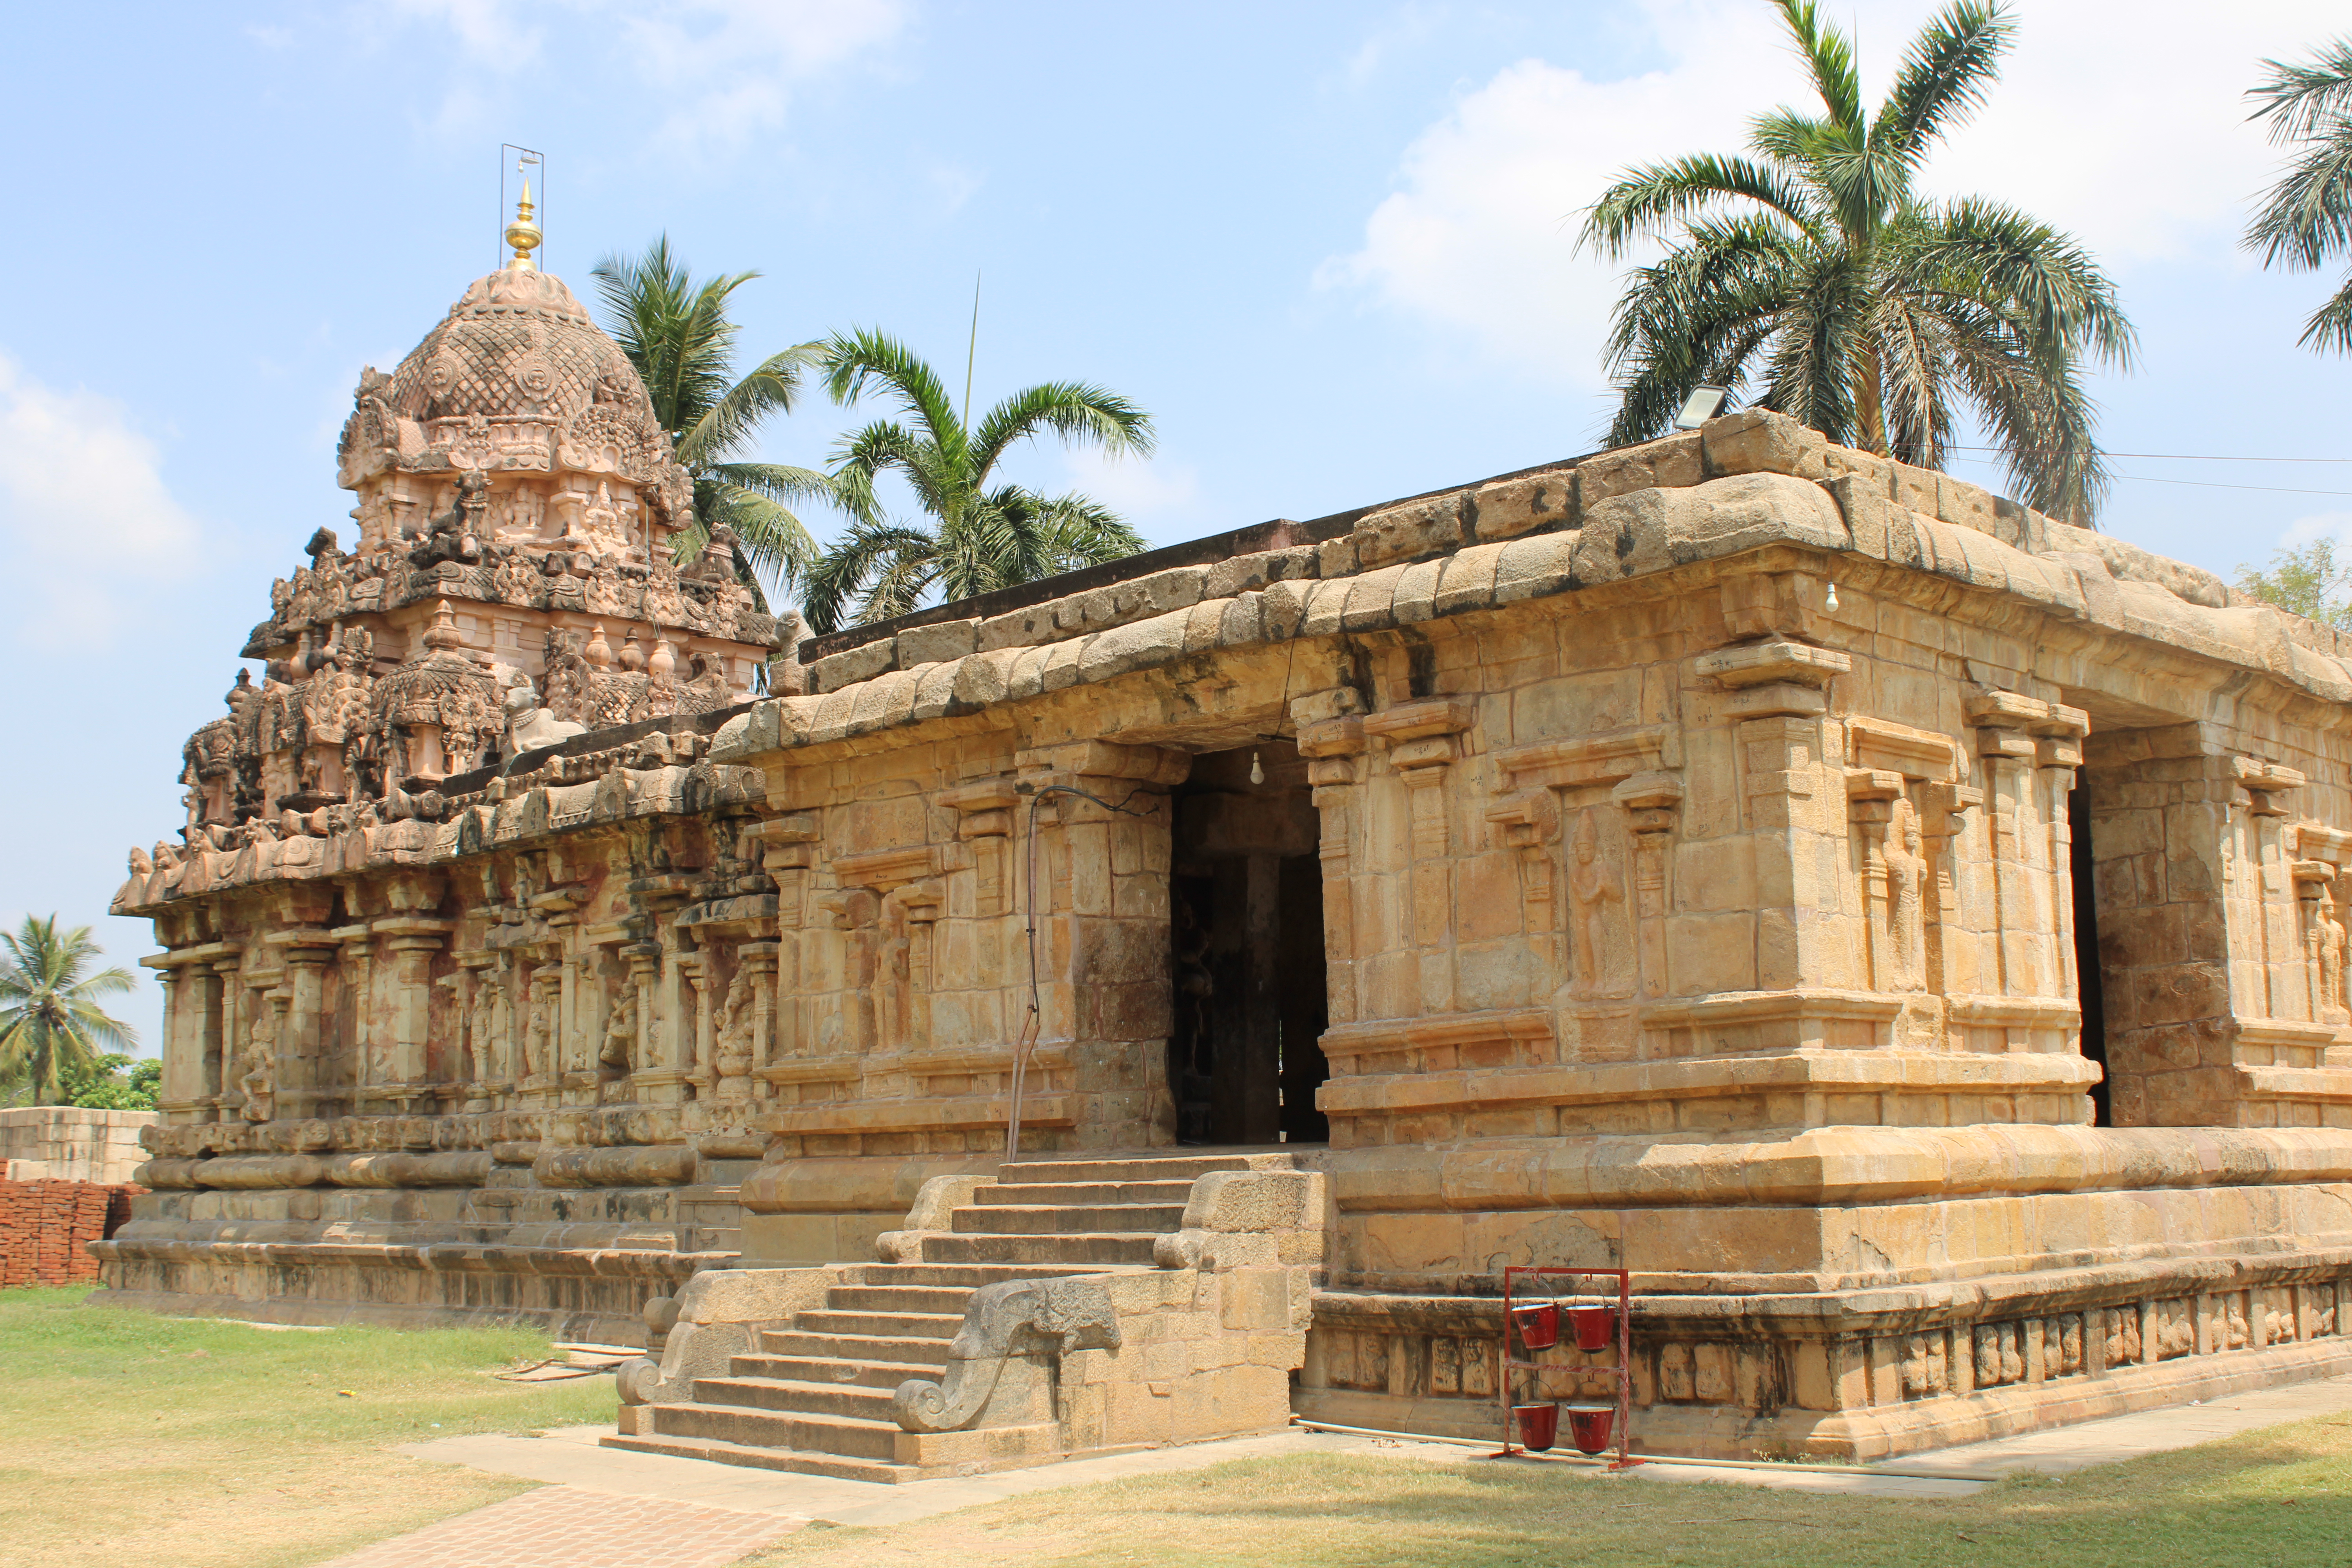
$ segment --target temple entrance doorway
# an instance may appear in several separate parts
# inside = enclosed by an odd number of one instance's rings
[[[2094,839],[2091,769],[2077,771],[2074,786],[2066,795],[2071,855],[2072,924],[2080,1007],[2080,1048],[2083,1056],[2105,1068],[2107,1063],[2104,974],[2099,933],[2095,845]],[[2113,1126],[2109,1086],[2104,1079],[2089,1091],[2096,1126]]]
[[[1189,780],[1174,793],[1171,923],[1173,1015],[1168,1070],[1181,1144],[1239,1145],[1328,1142],[1328,1119],[1315,1107],[1315,1090],[1329,1074],[1318,1040],[1327,1026],[1319,828],[1302,760],[1290,742],[1268,741],[1250,747],[1197,755]]]

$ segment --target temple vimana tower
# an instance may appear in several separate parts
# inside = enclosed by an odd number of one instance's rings
[[[512,1319],[648,1351],[622,1375],[617,1445],[842,1475],[904,1478],[1315,1419],[1457,1436],[1497,1433],[1502,1267],[1563,1263],[1633,1272],[1633,1437],[1651,1452],[1867,1458],[2352,1369],[2351,639],[2243,597],[2207,574],[1750,411],[1663,439],[1305,522],[1279,521],[817,639],[740,586],[727,534],[709,535],[628,361],[523,243],[388,375],[364,371],[336,458],[356,530],[289,523],[308,561],[273,586],[226,707],[186,743],[186,820],[131,857],[116,911],[152,918],[167,993],[163,1108],[134,1218],[101,1252],[106,1301],[302,1322]],[[1566,1359],[1554,1394],[1612,1386],[1612,1351]]]

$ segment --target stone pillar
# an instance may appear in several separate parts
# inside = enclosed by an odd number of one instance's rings
[[[1842,862],[1847,826],[1845,801],[1817,795],[1824,763],[1823,725],[1831,680],[1851,669],[1851,658],[1843,652],[1776,637],[1705,654],[1694,661],[1694,673],[1711,678],[1730,694],[1723,708],[1736,727],[1747,789],[1744,819],[1753,847],[1756,880],[1755,961],[1750,987],[1765,991],[1855,984],[1850,952],[1833,914],[1843,903],[1822,881],[1823,869]],[[1836,853],[1824,853],[1823,837],[1834,836]]]
[[[192,1087],[201,1068],[200,1058],[191,1045],[188,1014],[192,1005],[192,988],[184,978],[187,966],[158,961],[158,956],[141,959],[142,965],[153,969],[162,995],[162,1037],[158,1049],[163,1067],[158,1106],[166,1125],[205,1120],[194,1114],[194,1104],[200,1097]]]
[[[718,981],[711,951],[706,944],[693,952],[680,953],[673,960],[680,984],[680,996],[687,1008],[686,1018],[677,1032],[679,1046],[676,1068],[682,1083],[691,1086],[698,1097],[707,1097],[715,1079],[713,1069],[713,987]]]
[[[323,930],[282,933],[271,940],[284,942],[286,1012],[278,1046],[280,1064],[278,1094],[281,1117],[320,1117],[337,1114],[338,1095],[333,1068],[328,1058],[326,1020],[323,1015],[324,972],[336,949],[334,939]]]
[[[373,961],[373,931],[365,922],[337,928],[331,934],[341,943],[341,973],[352,1019],[350,1043],[355,1104],[362,1112],[370,1107],[373,1090],[386,1079],[387,1068],[380,1054],[383,1032],[377,1023]]]
[[[971,846],[974,883],[971,917],[980,920],[999,918],[1011,910],[1011,868],[1007,862],[1014,813],[1020,800],[1010,780],[997,779],[941,792],[938,803],[958,813],[957,832],[958,841]]]
[[[761,864],[776,883],[778,950],[776,959],[777,992],[780,999],[775,1025],[774,1063],[780,1063],[806,1055],[811,1047],[799,995],[802,977],[808,964],[808,882],[815,857],[818,824],[813,814],[792,814],[762,823],[757,831],[765,847]],[[775,1080],[766,1080],[772,1094]]]
[[[1667,861],[1676,812],[1683,795],[1680,781],[1668,772],[1654,771],[1634,775],[1613,787],[1612,797],[1627,813],[1633,843],[1633,895],[1639,994],[1646,1000],[1655,1000],[1675,993],[1668,964],[1666,921],[1669,906]]]
[[[1168,981],[1171,818],[1166,792],[1191,771],[1191,756],[1152,748],[1084,742],[1017,752],[1020,785],[1034,793],[1066,785],[1100,798],[1108,806],[1078,795],[1046,793],[1037,807],[1039,886],[1026,890],[1037,913],[1042,1044],[1063,1046],[1068,1061],[1067,1141],[1075,1147],[1141,1147],[1170,1142],[1175,1109],[1166,1080],[1166,1043],[1173,1023]],[[1026,1007],[1024,963],[1009,985],[1016,1022]]]
[[[1443,698],[1403,702],[1361,721],[1366,739],[1384,744],[1390,767],[1405,786],[1409,806],[1411,940],[1418,954],[1419,1007],[1424,1013],[1454,1011],[1456,984],[1452,941],[1454,912],[1449,779],[1460,752],[1457,737],[1470,727],[1475,712],[1466,699]]]
[[[440,950],[456,921],[411,916],[394,916],[374,921],[373,930],[384,940],[391,955],[392,992],[386,1010],[387,1037],[383,1045],[384,1088],[413,1110],[426,1108],[436,1079],[435,1065],[430,1058],[431,969],[433,955]]]
[[[1998,994],[2010,997],[2070,997],[2060,946],[2071,947],[2071,911],[2062,913],[2071,879],[2063,863],[2052,858],[2066,844],[2063,801],[2088,720],[2076,709],[2014,693],[1989,690],[1967,700],[1966,712],[1975,730],[1988,802]]]
[[[1320,835],[1318,852],[1323,878],[1323,910],[1328,1021],[1336,1026],[1360,1017],[1362,1003],[1356,979],[1356,927],[1350,850],[1367,741],[1360,714],[1361,698],[1353,688],[1341,687],[1296,699],[1289,704],[1300,754],[1307,759],[1311,801],[1318,810]]]

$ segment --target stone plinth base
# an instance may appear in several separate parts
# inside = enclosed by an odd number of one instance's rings
[[[628,1345],[645,1343],[646,1301],[674,1292],[698,1270],[733,1264],[736,1213],[731,1187],[571,1190],[505,1187],[410,1190],[320,1188],[164,1192],[133,1199],[133,1218],[111,1240],[93,1245],[104,1286],[89,1304],[286,1323],[436,1327],[488,1322],[529,1323],[560,1339]]]
[[[1864,1460],[2352,1369],[2352,1134],[2339,1130],[1819,1129],[1768,1143],[1713,1144],[1629,1138],[1334,1154],[1329,1170],[1341,1206],[1336,1288],[1318,1291],[1298,1400],[1301,1414],[1351,1425],[1462,1436],[1499,1435],[1502,1321],[1498,1278],[1444,1271],[1451,1260],[1633,1269],[1635,1442],[1658,1454]],[[1614,1352],[1543,1352],[1536,1398],[1613,1395]]]

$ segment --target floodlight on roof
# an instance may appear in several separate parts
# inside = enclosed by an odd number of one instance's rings
[[[1692,391],[1674,422],[1674,428],[1680,430],[1696,429],[1717,414],[1727,395],[1727,388],[1716,385],[1701,385]]]

